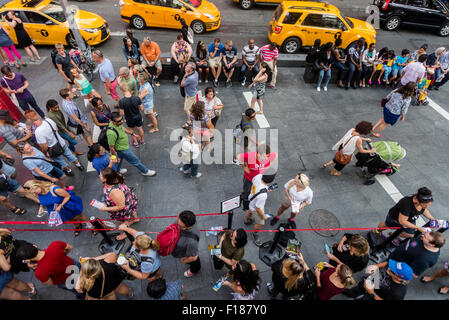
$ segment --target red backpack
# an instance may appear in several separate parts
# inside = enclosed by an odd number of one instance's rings
[[[179,239],[180,235],[180,230],[181,232],[179,225],[176,223],[171,225],[163,231],[157,235],[157,240],[160,244],[160,248],[157,253],[161,256],[166,256],[170,255],[173,251]]]

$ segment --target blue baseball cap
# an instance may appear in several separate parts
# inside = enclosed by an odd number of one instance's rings
[[[391,271],[402,279],[407,281],[412,279],[413,277],[413,271],[411,267],[407,264],[404,262],[398,262],[394,260],[390,259],[388,264],[389,268]]]

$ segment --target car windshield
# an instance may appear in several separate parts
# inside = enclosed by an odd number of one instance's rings
[[[43,0],[30,0],[30,1],[24,4],[24,7],[30,8],[31,7],[35,7],[39,5]]]
[[[354,26],[353,22],[344,16],[341,16],[346,22],[349,26],[351,28],[355,27]]]
[[[199,8],[197,7],[201,6],[202,2],[202,0],[184,0],[186,3],[191,5],[195,7],[195,8]]]
[[[64,14],[63,9],[61,6],[53,4],[51,4],[43,8],[41,12],[60,22],[65,22],[66,20],[66,18]]]

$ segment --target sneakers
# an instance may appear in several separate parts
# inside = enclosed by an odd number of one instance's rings
[[[160,81],[159,83],[158,79],[155,78],[154,81],[154,85],[157,87],[161,86],[160,85]]]
[[[152,170],[148,170],[146,173],[142,173],[143,176],[152,176],[156,175],[156,171]]]
[[[241,83],[242,86],[244,87],[246,83],[246,78],[244,78]]]
[[[254,244],[258,247],[259,247],[263,244],[262,243],[260,239],[258,234],[254,232],[253,235]]]
[[[74,176],[74,174],[72,170],[70,169],[66,170],[63,170],[66,175],[69,176]]]
[[[232,161],[234,165],[236,165],[240,166],[240,162],[236,159],[232,159],[234,160]]]
[[[268,282],[267,283],[267,290],[270,295],[270,296],[274,297],[275,295],[273,291],[274,287],[274,285],[272,283]]]
[[[278,217],[273,217],[271,221],[270,220],[270,225],[273,226],[278,222],[279,222],[280,218]]]
[[[190,172],[188,170],[184,171],[182,166],[181,168],[180,166],[179,170],[183,172],[184,174],[188,174]]]
[[[198,83],[201,84],[202,82],[201,78],[199,81],[198,79]]]
[[[213,83],[214,87],[218,87],[218,80],[213,80]]]
[[[269,85],[269,88],[274,89],[275,89],[277,88],[273,85]]]
[[[85,168],[84,167],[80,162],[79,165],[80,166],[76,166],[80,171],[84,171]]]
[[[225,84],[226,89],[227,88],[232,86],[232,84],[230,80],[227,80]]]
[[[395,238],[391,243],[395,246],[396,246],[396,247],[400,245],[401,241],[399,238]]]
[[[190,269],[189,269],[184,272],[184,276],[187,278],[189,278],[195,275],[195,274],[190,271]]]
[[[202,173],[198,172],[196,176],[193,176],[193,178],[200,178],[202,175]]]
[[[327,87],[326,86],[322,88],[324,89],[322,90],[327,91]]]
[[[292,229],[296,229],[296,222],[294,220],[290,219],[288,221]]]
[[[317,91],[320,92],[320,87],[317,87]]]
[[[207,79],[203,82],[208,83],[209,81]]]
[[[174,78],[173,82],[176,83],[177,83],[178,79],[178,76],[174,76]]]
[[[119,173],[122,174],[122,175],[127,173],[127,169],[120,169]]]

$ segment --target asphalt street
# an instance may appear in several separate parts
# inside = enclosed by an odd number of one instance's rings
[[[278,146],[279,162],[276,181],[281,188],[269,194],[266,209],[270,213],[276,213],[283,196],[283,185],[301,170],[310,177],[314,197],[312,205],[307,207],[296,219],[297,228],[310,228],[309,218],[314,210],[325,209],[336,215],[342,228],[363,228],[376,227],[395,203],[389,193],[379,182],[369,186],[364,186],[359,169],[350,164],[340,177],[329,176],[329,171],[320,167],[334,155],[331,148],[347,130],[363,119],[376,123],[381,115],[380,100],[390,91],[382,88],[362,89],[345,91],[331,84],[328,92],[317,92],[314,85],[304,83],[302,79],[304,68],[279,68],[277,90],[268,89],[264,99],[265,117],[271,131],[266,141]],[[185,177],[169,159],[169,154],[176,141],[169,140],[173,131],[184,123],[183,100],[178,93],[178,88],[169,81],[163,81],[155,94],[155,107],[159,115],[160,132],[153,134],[146,133],[146,145],[134,151],[149,168],[157,171],[157,176],[148,178],[141,176],[137,170],[127,164],[126,182],[137,189],[139,200],[139,215],[143,217],[173,216],[185,208],[200,213],[215,213],[220,211],[220,202],[241,193],[242,171],[240,167],[230,164],[201,165],[202,178],[194,180]],[[449,86],[430,94],[431,99],[443,109],[442,113],[429,106],[411,107],[405,121],[384,131],[383,140],[398,141],[407,151],[407,157],[401,161],[400,172],[388,178],[402,195],[413,194],[420,186],[426,186],[432,190],[436,200],[430,210],[438,219],[449,219],[449,175],[447,169],[449,162],[445,148],[449,143],[449,118],[444,118],[444,111],[449,112],[448,100]],[[239,51],[250,36],[261,46],[267,42],[266,29],[274,7],[257,7],[250,11],[242,11],[230,1],[213,1],[222,13],[223,21],[221,29],[195,38],[210,41],[217,36],[225,39],[233,39]],[[187,299],[231,300],[228,287],[217,292],[212,290],[213,283],[226,271],[214,271],[207,245],[216,241],[202,232],[200,242],[201,272],[190,280],[183,277],[186,267],[171,257],[162,258],[162,269],[167,280],[183,279]],[[45,60],[21,70],[30,81],[30,89],[42,108],[50,97],[61,100],[57,92],[65,84],[48,57],[49,47],[39,47]],[[94,256],[99,254],[97,248],[102,236],[84,232],[76,239],[72,232],[19,232],[14,232],[15,238],[28,240],[45,249],[53,240],[61,240],[73,245],[74,249],[70,256],[76,259],[80,256]],[[448,40],[429,33],[409,29],[391,33],[379,29],[377,37],[378,47],[387,46],[399,51],[404,48],[415,49],[425,42],[429,44],[429,51],[448,44]],[[248,106],[244,93],[250,90],[235,83],[233,87],[225,88],[221,83],[217,94],[224,104],[224,109],[216,130],[232,129],[238,122],[241,114]],[[76,176],[67,180],[76,187],[75,192],[83,197],[86,216],[108,217],[87,205],[91,200],[101,198],[102,187],[95,172],[81,173],[74,168]],[[342,239],[343,231],[332,237],[324,237],[312,231],[295,232],[302,243],[302,253],[310,267],[326,258],[323,249],[324,242],[330,245]],[[123,31],[126,26],[120,19],[117,1],[101,0],[74,4],[83,9],[99,13],[107,20],[115,34]],[[409,283],[406,299],[440,300],[447,298],[437,293],[437,289],[448,283],[448,279],[440,279],[425,285],[415,279]],[[256,299],[269,299],[264,284],[271,279],[271,270],[258,257],[258,249],[250,240],[245,250],[245,259],[255,263],[261,274],[263,286]],[[116,72],[125,62],[121,49],[121,35],[115,35],[99,46],[114,64]],[[163,52],[168,52],[178,30],[148,29],[134,32],[140,41],[147,32],[158,42]],[[18,278],[36,283],[41,299],[75,299],[72,294],[53,287],[44,287],[29,273],[21,273]],[[19,203],[29,211],[25,216],[16,217],[0,207],[0,221],[40,220],[36,217],[37,206],[28,201],[11,196],[13,203]],[[363,9],[369,1],[329,1],[340,7],[345,14],[358,18],[364,18]],[[159,233],[175,219],[145,219],[134,227],[140,230]],[[198,217],[198,229],[227,225],[227,216]],[[449,244],[442,249],[439,262],[424,274],[429,275],[438,269],[449,259]],[[136,299],[147,299],[143,282],[135,280],[129,283],[136,291]],[[236,209],[233,228],[243,227],[243,211]],[[17,160],[20,182],[24,182],[32,176],[22,168],[21,160]],[[105,90],[97,74],[91,84],[104,96]],[[78,138],[81,151],[87,151],[87,145]],[[264,242],[274,235],[266,233],[261,236]],[[79,159],[87,168],[87,158],[83,155]],[[11,148],[5,146],[5,151],[16,154]],[[82,101],[78,100],[79,106],[85,111]],[[335,300],[347,299],[340,295]],[[287,219],[287,211],[282,218]],[[112,103],[109,97],[105,102]]]

